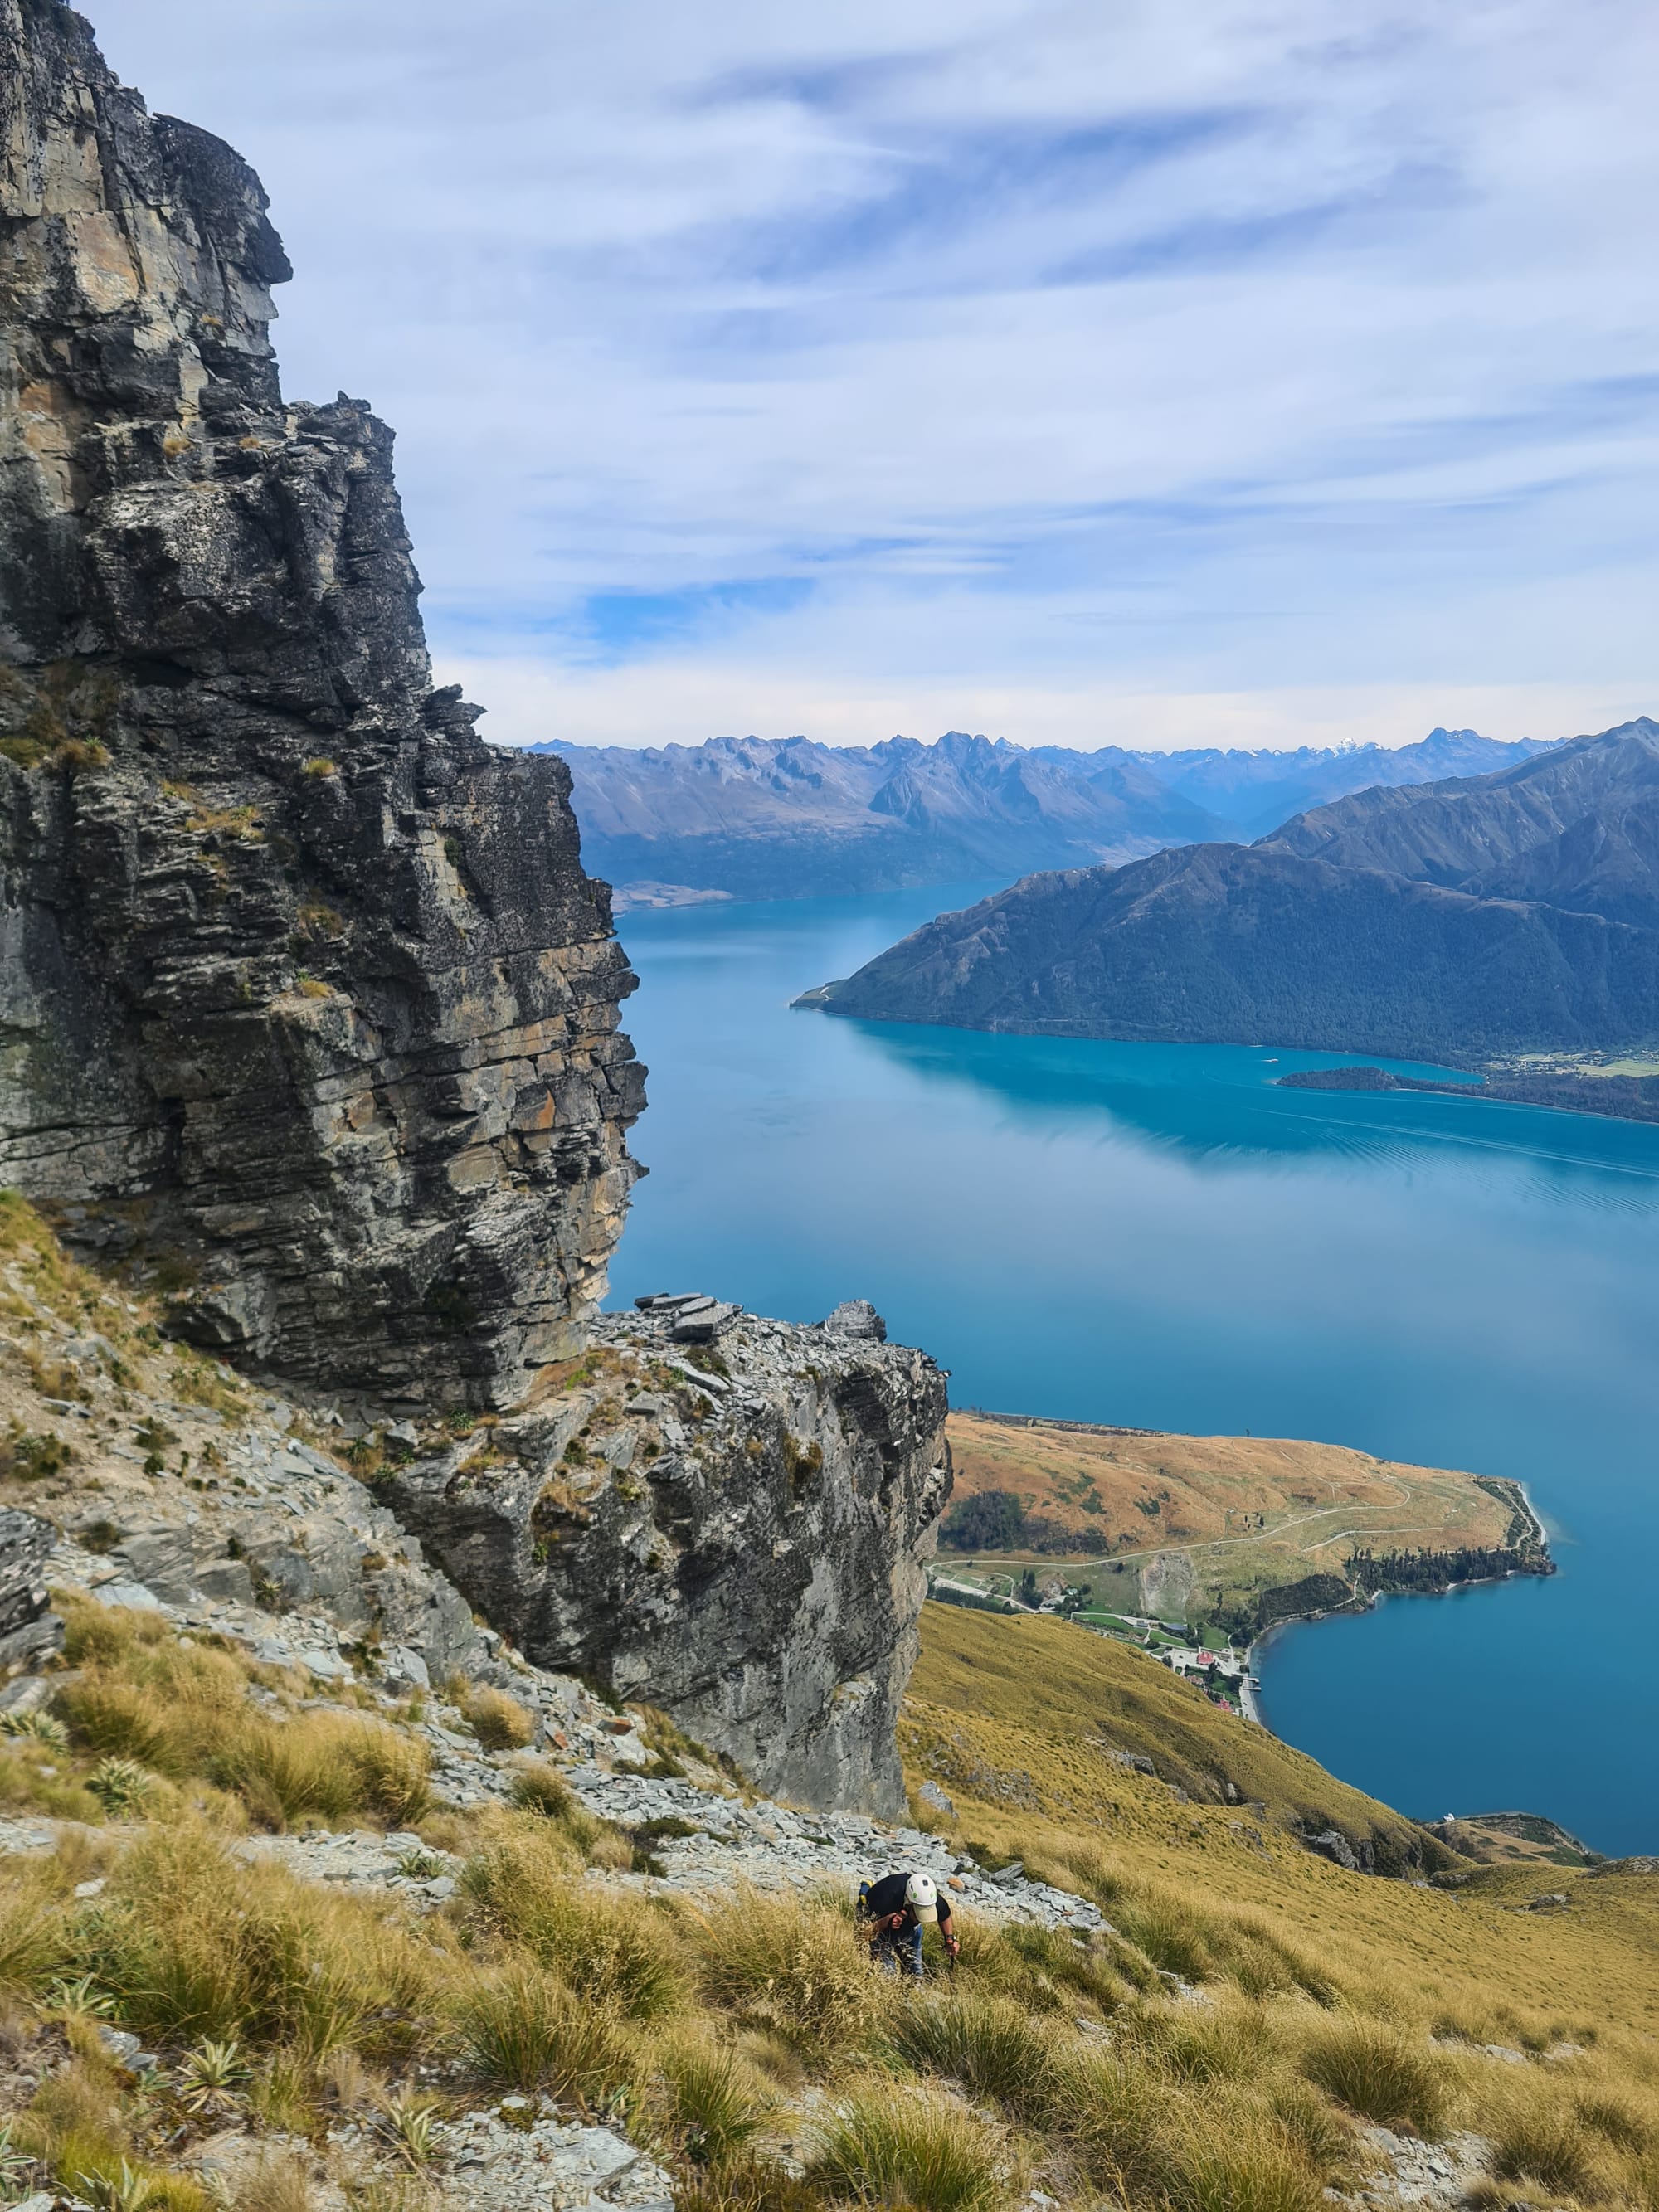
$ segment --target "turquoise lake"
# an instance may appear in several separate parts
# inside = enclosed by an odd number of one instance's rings
[[[1274,1729],[1343,1777],[1413,1814],[1538,1809],[1607,1853],[1659,1850],[1659,1747],[1650,1643],[1659,1513],[1659,1128],[1452,1097],[1277,1091],[1278,1075],[1343,1056],[1231,1047],[1121,1045],[852,1022],[789,1008],[793,994],[854,968],[931,915],[981,895],[971,884],[872,897],[629,915],[619,929],[642,981],[623,1017],[651,1074],[633,1149],[648,1168],[612,1273],[612,1304],[653,1289],[707,1289],[760,1311],[808,1322],[849,1296],[874,1299],[896,1339],[923,1345],[951,1372],[954,1403],[1173,1430],[1303,1437],[1523,1480],[1549,1526],[1559,1574],[1382,1604],[1369,1614],[1291,1628],[1264,1651],[1265,1707]]]

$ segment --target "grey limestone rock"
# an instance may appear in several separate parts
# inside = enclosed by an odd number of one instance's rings
[[[611,931],[608,890],[583,872],[563,763],[487,748],[456,690],[434,690],[386,429],[360,401],[284,402],[269,339],[270,289],[290,273],[255,174],[220,140],[146,107],[105,68],[84,19],[54,0],[0,0],[0,1178],[58,1206],[71,1232],[190,1255],[196,1281],[177,1301],[179,1331],[318,1384],[405,1399],[510,1402],[534,1366],[580,1347],[636,1172],[623,1139],[641,1103],[641,1073],[617,1018],[634,981]]]
[[[593,1388],[499,1425],[487,1452],[465,1443],[404,1469],[389,1486],[396,1506],[465,1596],[537,1665],[588,1673],[625,1697],[663,1704],[693,1735],[734,1757],[761,1785],[811,1803],[896,1813],[904,1803],[893,1722],[915,1657],[924,1569],[950,1486],[944,1374],[921,1352],[744,1317],[720,1340],[730,1389],[713,1397],[667,1358],[672,1318],[653,1313],[602,1319],[593,1342],[611,1364]]]
[[[300,1406],[342,1396],[410,1462],[391,1489],[443,1573],[432,1573],[387,1514],[299,1439],[287,1404],[229,1455],[230,1491],[168,1526],[137,1525],[82,1585],[118,1603],[303,1613],[399,1657],[404,1680],[502,1667],[497,1630],[536,1662],[589,1669],[626,1695],[654,1698],[767,1783],[816,1802],[897,1807],[894,1717],[916,1649],[924,1554],[949,1486],[943,1374],[854,1305],[817,1330],[785,1330],[702,1292],[665,1297],[629,1321],[594,1321],[635,1169],[624,1139],[642,1103],[642,1075],[617,1020],[634,980],[612,932],[608,890],[583,872],[563,761],[490,750],[457,690],[433,689],[386,429],[359,400],[285,401],[268,336],[271,288],[290,274],[257,177],[227,145],[146,106],[106,69],[84,20],[57,0],[0,1],[0,1176],[46,1206],[71,1239],[132,1261],[174,1261],[169,1327],[203,1345],[289,1378]],[[462,1402],[508,1415],[478,1443],[438,1449],[434,1420]],[[612,1362],[590,1389],[557,1381],[592,1333]],[[607,1395],[632,1360],[637,1413]],[[335,1665],[327,1646],[287,1641],[306,1664]]]
[[[858,1340],[885,1341],[887,1334],[885,1322],[868,1300],[845,1301],[835,1309],[821,1325],[827,1334]]]
[[[1304,1836],[1304,1840],[1309,1850],[1328,1859],[1346,1870],[1368,1874],[1375,1873],[1375,1846],[1370,1838],[1361,1838],[1357,1847],[1353,1840],[1333,1826],[1317,1833]]]
[[[56,1540],[56,1532],[50,1523],[33,1514],[7,1508],[0,1512],[0,1671],[53,1648],[62,1640],[62,1624],[49,1611],[49,1598],[45,1579],[46,1564]]]

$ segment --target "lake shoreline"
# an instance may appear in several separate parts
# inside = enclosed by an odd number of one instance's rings
[[[1285,1616],[1271,1623],[1246,1647],[1245,1676],[1254,1675],[1264,1684],[1261,1691],[1241,1690],[1241,1703],[1247,1717],[1284,1741],[1267,1719],[1260,1704],[1267,1691],[1256,1659],[1283,1631],[1345,1615],[1357,1615],[1376,1611],[1385,1598],[1444,1597],[1468,1589],[1538,1576],[1539,1569],[1516,1565],[1500,1574],[1471,1577],[1436,1588],[1382,1589],[1356,1594],[1352,1602]],[[1549,1553],[1547,1528],[1524,1484],[1513,1478],[1477,1477],[1474,1480],[1513,1498],[1518,1516],[1524,1516],[1529,1530],[1528,1549],[1535,1549],[1548,1563],[1545,1572],[1553,1575],[1559,1571]]]

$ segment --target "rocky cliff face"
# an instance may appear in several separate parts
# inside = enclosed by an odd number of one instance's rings
[[[896,1813],[904,1803],[893,1724],[916,1654],[926,1557],[950,1486],[944,1376],[923,1353],[886,1345],[867,1309],[844,1309],[817,1328],[744,1317],[720,1336],[717,1351],[678,1351],[658,1316],[606,1316],[574,1374],[554,1372],[520,1413],[404,1468],[392,1488],[397,1508],[467,1598],[539,1666],[579,1670],[625,1697],[665,1705],[690,1732],[734,1756],[762,1786],[811,1804]]]
[[[487,749],[457,693],[433,690],[386,429],[361,403],[283,404],[267,333],[270,288],[290,273],[257,178],[229,148],[192,126],[149,113],[104,67],[83,20],[52,0],[0,0],[0,1173],[99,1237],[182,1251],[179,1328],[299,1379],[407,1401],[510,1401],[540,1364],[574,1349],[599,1295],[634,1174],[624,1133],[641,1106],[641,1075],[617,1018],[633,980],[611,930],[607,891],[583,873],[563,763]]]
[[[349,1392],[359,1452],[409,1462],[394,1495],[463,1595],[400,1547],[386,1505],[313,1449],[283,1462],[282,1516],[122,1523],[118,1570],[153,1596],[306,1603],[438,1673],[476,1638],[464,1596],[523,1649],[659,1704],[771,1785],[819,1803],[901,1804],[893,1717],[915,1656],[925,1551],[948,1483],[943,1376],[857,1313],[815,1332],[748,1322],[696,1352],[714,1371],[693,1377],[664,1318],[592,1322],[635,1173],[623,1139],[641,1103],[641,1074],[617,1019],[633,979],[611,933],[608,890],[583,872],[563,762],[489,750],[456,693],[433,690],[386,430],[360,403],[283,404],[268,338],[269,287],[289,273],[256,178],[227,146],[145,108],[105,70],[82,20],[52,0],[0,0],[4,226],[0,259],[0,1182],[19,1182],[81,1242],[167,1260],[173,1330],[289,1379],[300,1403]],[[211,1462],[240,1512],[276,1477],[224,1448]],[[730,1321],[709,1301],[704,1336]]]

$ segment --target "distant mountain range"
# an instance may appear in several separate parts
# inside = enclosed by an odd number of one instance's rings
[[[949,732],[930,745],[900,736],[866,748],[831,747],[805,739],[716,738],[695,747],[593,748],[558,741],[533,750],[556,752],[569,764],[586,865],[618,887],[618,906],[678,902],[688,893],[763,899],[854,893],[1134,860],[1172,845],[1253,836],[1291,814],[1374,785],[1401,785],[1510,767],[1547,750],[1536,740],[1503,744],[1469,731],[1435,730],[1425,740],[1395,751],[1375,746],[1283,752],[1210,750],[1170,754],[1108,747],[1087,753]]]
[[[1364,791],[1298,815],[1254,845],[1202,842],[1122,866],[1037,874],[963,913],[944,915],[809,1000],[845,1015],[999,1030],[1130,1039],[1252,1042],[1465,1062],[1504,1053],[1630,1047],[1659,1038],[1659,725],[1646,718],[1546,750],[1488,775]]]

